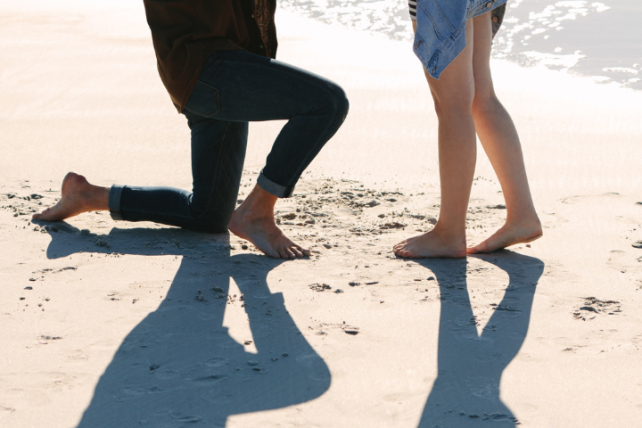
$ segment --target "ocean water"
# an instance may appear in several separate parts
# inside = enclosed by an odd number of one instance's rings
[[[642,90],[642,0],[569,0],[565,1],[545,0],[509,0],[505,20],[494,41],[493,57],[512,61],[526,67],[542,65],[554,70],[587,76],[597,83]],[[367,32],[382,34],[394,40],[411,42],[413,35],[408,12],[407,0],[277,0],[280,8],[333,25],[339,25]],[[140,5],[141,0],[88,0],[97,3]]]
[[[540,0],[509,0],[505,20],[494,42],[493,57],[514,61],[523,66],[543,65],[552,69],[591,77],[596,83],[616,85],[642,91],[642,0],[562,1]],[[331,24],[340,25],[364,31],[383,34],[392,39],[411,42],[413,36],[406,0],[279,0],[279,7]]]

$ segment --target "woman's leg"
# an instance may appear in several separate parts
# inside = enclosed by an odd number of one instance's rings
[[[465,222],[473,179],[476,157],[476,145],[475,126],[472,114],[472,106],[475,90],[472,64],[474,44],[473,35],[473,22],[469,20],[466,27],[466,36],[467,46],[446,69],[438,81],[425,73],[430,87],[439,121],[438,140],[440,169],[441,205],[438,222],[430,232],[405,240],[395,246],[393,251],[398,255],[404,257],[466,257],[466,247]]]
[[[473,105],[473,114],[476,130],[485,151],[498,177],[506,201],[507,217],[505,225],[489,238],[468,250],[469,253],[489,252],[515,244],[534,240],[542,236],[542,228],[534,207],[529,187],[519,138],[512,119],[495,95],[490,69],[490,58],[492,38],[492,29],[491,14],[487,13],[474,18],[474,40],[473,67],[475,94]]]

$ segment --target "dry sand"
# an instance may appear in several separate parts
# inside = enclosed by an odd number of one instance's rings
[[[58,224],[31,223],[30,215],[58,198],[60,180],[69,169],[81,172],[97,183],[165,184],[190,188],[188,133],[184,118],[175,112],[156,73],[153,52],[141,7],[105,6],[75,2],[1,2],[0,19],[0,314],[0,425],[4,427],[431,427],[505,426],[554,427],[636,426],[642,418],[642,248],[642,164],[642,95],[537,68],[525,69],[498,60],[492,64],[498,93],[513,116],[522,137],[533,192],[545,229],[545,237],[531,245],[465,260],[412,261],[393,258],[390,247],[405,237],[431,228],[439,207],[436,122],[420,67],[407,44],[327,26],[286,13],[279,13],[280,59],[332,78],[344,87],[352,103],[348,121],[306,172],[294,198],[278,204],[281,227],[315,251],[311,259],[284,262],[268,259],[233,236],[207,236],[147,223],[114,223],[107,214],[91,213]],[[470,242],[476,242],[502,224],[505,212],[499,186],[481,150],[469,215]],[[281,123],[253,124],[242,195],[247,194]]]

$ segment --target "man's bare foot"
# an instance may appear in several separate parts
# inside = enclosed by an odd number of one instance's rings
[[[481,253],[487,253],[502,249],[512,245],[531,242],[539,238],[543,235],[541,224],[537,218],[528,222],[524,222],[520,224],[511,224],[507,223],[486,240],[475,246],[468,248],[468,254]]]
[[[458,238],[446,237],[434,230],[405,240],[397,244],[393,247],[393,251],[397,256],[411,258],[462,258],[466,256],[466,247],[465,238]]]
[[[84,212],[108,209],[109,189],[93,185],[88,182],[84,176],[77,174],[73,172],[69,172],[63,180],[61,188],[62,198],[52,207],[46,209],[41,213],[34,214],[32,218],[37,220],[54,221],[58,221],[75,216]]]
[[[260,250],[268,256],[279,259],[292,259],[310,256],[310,250],[305,249],[293,242],[276,226],[273,213],[274,204],[277,198],[264,190],[257,185],[251,193],[233,214],[229,224],[229,230],[236,235],[251,242]]]

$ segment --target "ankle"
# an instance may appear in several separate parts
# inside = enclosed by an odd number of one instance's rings
[[[466,233],[465,228],[460,227],[456,227],[442,223],[438,221],[434,228],[430,231],[446,245],[451,246],[466,246]]]
[[[267,209],[263,209],[250,206],[242,212],[242,221],[246,223],[250,223],[261,222],[269,221],[274,222],[274,217],[273,210]]]
[[[517,213],[513,212],[507,215],[506,224],[509,225],[522,226],[537,227],[541,227],[541,223],[539,218],[534,209],[532,210],[524,210],[524,212]]]
[[[89,195],[87,204],[91,210],[109,210],[109,200],[110,188],[95,186],[92,185]]]
[[[244,221],[274,220],[274,208],[278,198],[260,187],[261,186],[256,185],[250,194],[237,210],[242,214]]]

